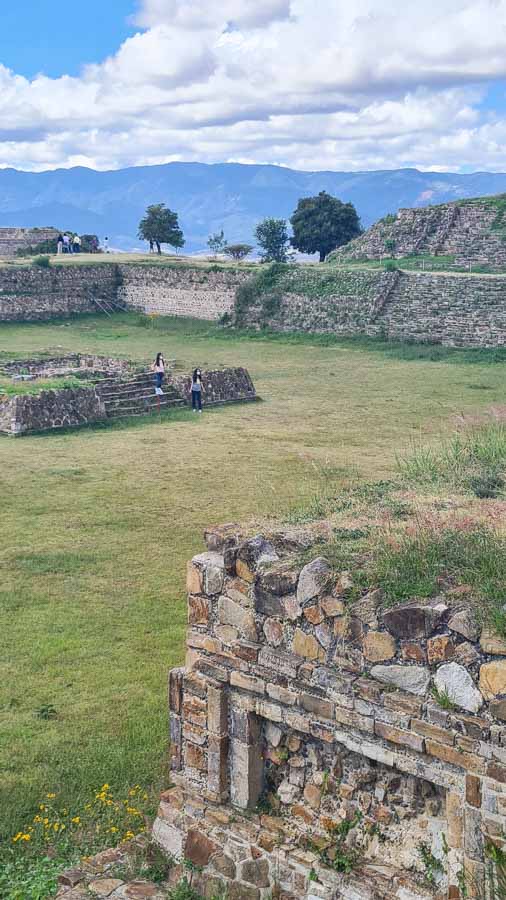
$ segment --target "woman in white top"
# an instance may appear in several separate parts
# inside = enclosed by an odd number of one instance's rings
[[[153,369],[155,373],[155,393],[160,396],[163,393],[162,386],[165,374],[165,361],[162,353],[158,352],[156,358],[155,362],[153,365]]]

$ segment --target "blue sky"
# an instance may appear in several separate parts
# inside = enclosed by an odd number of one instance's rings
[[[107,56],[116,52],[120,44],[137,29],[129,21],[137,6],[133,0],[56,0],[0,0],[0,62],[18,74],[32,78],[40,72],[54,78],[66,74],[77,75],[82,65],[88,63],[99,63]]]

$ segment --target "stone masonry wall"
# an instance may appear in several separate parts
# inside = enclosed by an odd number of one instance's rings
[[[42,242],[56,239],[59,233],[55,228],[0,228],[0,257],[9,258],[15,256],[17,250],[34,246]]]
[[[400,209],[393,221],[380,220],[362,235],[334,253],[333,259],[379,259],[386,256],[402,257],[414,254],[453,255],[457,265],[476,264],[489,265],[499,268],[506,268],[506,246],[501,228],[494,228],[498,217],[498,208],[489,202],[472,201],[468,203],[453,203],[423,208]],[[395,242],[393,250],[386,245],[389,241]]]
[[[48,269],[34,266],[10,268],[0,268],[0,322],[17,321],[38,321],[84,313],[97,313],[97,308],[93,302],[94,298],[116,298],[118,274],[115,265],[104,265],[90,266],[53,266]]]
[[[4,403],[0,403],[0,430],[14,436],[39,431],[78,426],[106,419],[105,407],[93,388],[68,389],[43,391],[39,394],[20,395]]]
[[[235,525],[207,531],[207,549],[188,565],[188,622],[186,667],[172,670],[169,680],[172,787],[163,793],[153,835],[162,848],[177,859],[186,858],[203,869],[195,884],[206,898],[225,896],[231,900],[338,900],[451,900],[485,897],[487,843],[506,848],[506,641],[482,626],[457,592],[423,604],[414,601],[397,608],[383,608],[380,590],[349,593],[354,581],[349,572],[335,573],[304,531],[292,529],[246,539]],[[419,848],[432,863],[430,881]],[[440,706],[433,691],[449,700]],[[301,551],[312,561],[301,564]]]
[[[129,307],[148,314],[183,316],[201,319],[218,320],[223,314],[232,312],[236,288],[248,278],[250,273],[246,270],[225,269],[207,270],[200,267],[136,266],[128,264],[120,266],[122,278],[122,285],[119,291],[119,299]]]
[[[388,272],[339,272],[335,273],[336,289],[321,296],[308,296],[302,293],[284,293],[276,310],[270,314],[268,325],[272,330],[326,332],[349,336],[362,334],[406,341],[422,341],[458,347],[496,347],[506,345],[506,276],[448,275],[426,273]],[[246,323],[253,326],[264,322],[260,297],[258,304],[247,311]]]

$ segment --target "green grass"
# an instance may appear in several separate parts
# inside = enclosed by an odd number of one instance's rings
[[[73,376],[45,378],[24,381],[20,380],[14,381],[12,378],[0,375],[0,402],[3,397],[9,397],[30,394],[38,394],[43,391],[71,388],[76,389],[90,386],[90,381]]]
[[[0,440],[0,486],[2,530],[0,553],[0,705],[1,833],[7,838],[23,826],[46,791],[55,791],[72,806],[105,781],[118,790],[135,783],[156,786],[164,780],[167,739],[165,683],[168,669],[183,660],[186,610],[184,580],[186,560],[202,548],[202,530],[212,522],[249,520],[268,515],[282,518],[315,496],[340,494],[347,483],[361,478],[387,480],[396,473],[396,456],[416,440],[431,441],[450,431],[451,416],[502,401],[505,392],[506,370],[488,363],[486,355],[473,357],[472,368],[465,356],[419,357],[367,342],[325,341],[315,337],[246,335],[198,322],[160,320],[153,329],[139,326],[139,316],[124,315],[108,320],[90,316],[70,322],[0,326],[0,358],[54,348],[127,357],[146,363],[160,350],[184,368],[246,365],[264,402],[214,409],[197,418],[187,413],[49,435]],[[41,718],[36,711],[53,707],[57,717]],[[348,547],[361,542],[359,536],[344,542]],[[487,391],[474,390],[482,382]]]

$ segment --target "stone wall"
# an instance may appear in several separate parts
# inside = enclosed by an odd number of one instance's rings
[[[267,325],[274,330],[320,332],[326,332],[349,336],[361,334],[405,341],[422,341],[458,347],[494,347],[506,345],[506,276],[450,275],[422,273],[338,270],[333,273],[321,272],[322,283],[326,279],[325,291],[306,293],[298,287],[296,279],[284,289],[275,307],[270,309],[266,321],[262,295],[243,315],[242,321],[249,326]]]
[[[335,573],[306,533],[294,529],[246,539],[235,525],[207,531],[207,549],[188,565],[188,621],[186,665],[170,672],[169,687],[172,787],[163,794],[152,835],[166,852],[204,868],[196,883],[206,898],[223,895],[232,900],[265,900],[274,896],[289,900],[417,900],[485,897],[487,843],[506,848],[506,641],[479,625],[473,611],[454,592],[430,602],[385,609],[378,589],[349,593],[354,581],[349,572]]]
[[[99,421],[106,418],[105,408],[96,392],[91,388],[72,389],[68,388],[60,390],[41,391],[40,394],[31,394],[19,395],[4,403],[0,403],[0,430],[14,436],[33,432],[78,426]]]
[[[8,258],[16,256],[16,250],[23,250],[49,240],[56,240],[59,233],[55,228],[0,228],[0,257]]]
[[[129,307],[147,314],[185,316],[201,319],[216,320],[226,313],[230,313],[233,307],[236,288],[248,278],[251,273],[246,270],[226,268],[210,268],[182,266],[137,266],[128,264],[120,266],[122,281],[122,285],[119,291],[119,299]]]
[[[56,376],[73,375],[89,377],[99,373],[110,375],[127,374],[132,368],[132,364],[127,360],[101,356],[94,354],[88,354],[75,353],[63,356],[46,358],[42,357],[18,360],[0,366],[0,372],[13,376],[27,374],[35,378],[47,378]]]
[[[502,223],[502,210],[493,201],[477,200],[417,208],[400,209],[396,215],[379,221],[358,238],[333,253],[332,259],[379,259],[386,256],[403,257],[415,254],[454,256],[456,265],[488,265],[501,269],[506,267],[506,245]],[[393,248],[388,245],[393,241]]]
[[[219,405],[225,403],[256,400],[256,392],[248,371],[243,366],[218,370],[207,370],[202,373],[203,388],[202,401],[205,406]],[[172,376],[170,380],[187,403],[191,404],[191,375],[185,376]]]
[[[0,268],[0,322],[17,321],[39,321],[85,313],[97,313],[97,307],[93,300],[107,298],[113,300],[117,297],[118,273],[114,265],[99,264],[92,266],[60,266],[54,265],[48,269],[32,266],[28,267]]]

